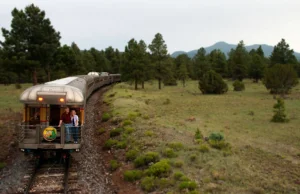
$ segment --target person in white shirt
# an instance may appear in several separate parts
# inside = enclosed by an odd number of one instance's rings
[[[71,112],[71,119],[73,127],[72,126],[72,130],[73,128],[72,133],[74,141],[74,143],[78,143],[79,132],[78,127],[79,123],[79,119],[77,115],[76,116],[76,112],[77,111],[73,110]]]

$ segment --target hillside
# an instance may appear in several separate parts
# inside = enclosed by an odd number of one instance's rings
[[[236,47],[237,46],[233,44],[229,44],[221,41],[222,42],[218,42],[211,46],[207,47],[205,47],[206,52],[209,53],[213,50],[215,49],[219,49],[227,55],[228,52]],[[197,52],[197,50],[198,49],[187,52],[183,51],[176,51],[170,56],[175,57],[179,56],[178,55],[186,53],[191,58],[195,56]],[[261,44],[263,50],[265,54],[265,56],[270,56],[272,52],[274,47],[269,45],[263,44]],[[252,45],[246,46],[246,48],[249,52],[252,49],[256,49],[261,45],[259,44],[256,44]],[[300,59],[300,53],[294,52],[295,55],[298,60]]]

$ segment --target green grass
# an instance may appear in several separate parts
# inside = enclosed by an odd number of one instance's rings
[[[124,119],[128,119],[128,113],[139,111],[142,117],[136,117],[131,126],[136,130],[131,134],[135,141],[135,146],[146,147],[148,151],[159,151],[165,148],[166,143],[179,142],[184,146],[183,150],[179,150],[177,158],[169,159],[173,161],[183,161],[180,170],[190,179],[202,184],[198,187],[200,192],[249,193],[258,190],[264,193],[296,193],[300,191],[300,186],[296,183],[299,178],[300,170],[300,157],[296,154],[300,154],[300,86],[299,84],[285,100],[287,118],[291,119],[289,123],[280,124],[270,122],[273,115],[273,106],[276,102],[261,83],[257,84],[245,79],[245,91],[239,92],[233,92],[232,82],[228,80],[229,92],[223,95],[202,95],[198,88],[198,81],[188,81],[185,88],[181,86],[163,87],[161,91],[157,89],[157,82],[153,81],[145,84],[145,90],[133,90],[133,86],[124,83],[118,84],[105,95],[115,94],[112,98],[113,111],[119,112],[118,116]],[[220,133],[224,135],[224,141],[229,144],[231,149],[207,149],[207,143],[200,141],[196,144],[195,133],[198,127],[204,137],[208,137],[211,133]],[[195,160],[191,161],[192,155],[196,156]],[[170,102],[166,106],[166,98]],[[196,118],[192,122],[187,119]],[[220,179],[223,184],[217,184]],[[148,119],[143,119],[146,114]],[[148,135],[150,130],[153,135]]]
[[[19,100],[20,94],[27,88],[33,85],[31,84],[22,84],[22,88],[20,89],[16,89],[14,84],[12,84],[8,86],[1,84],[0,87],[0,114],[1,114],[7,111],[21,112],[23,106],[22,105]]]

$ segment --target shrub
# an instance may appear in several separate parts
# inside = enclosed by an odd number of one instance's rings
[[[151,176],[150,178],[149,176],[144,178],[141,180],[141,186],[143,190],[147,192],[151,192],[155,190],[156,185],[155,184],[155,178]]]
[[[196,189],[197,187],[197,183],[194,181],[184,181],[179,184],[179,189],[182,190],[187,189],[191,191]]]
[[[174,179],[177,180],[181,180],[179,179],[185,175],[181,172],[175,172],[174,175]]]
[[[131,182],[141,179],[141,178],[143,174],[144,173],[140,170],[128,170],[124,172],[124,180]]]
[[[203,144],[204,145],[200,145],[199,150],[200,152],[204,153],[209,152],[209,147],[207,145]]]
[[[224,140],[218,141],[220,140],[209,140],[209,142],[210,146],[214,148],[222,150],[220,149],[226,149],[230,148],[230,144],[225,142]]]
[[[144,155],[142,155],[138,157],[134,160],[134,163],[135,167],[139,167],[147,165],[152,162],[156,162],[159,161],[159,154],[156,152],[148,152]]]
[[[163,103],[165,105],[167,105],[171,103],[171,101],[168,97]]]
[[[195,139],[202,139],[203,137],[203,136],[200,130],[199,129],[198,127],[195,133]]]
[[[145,135],[150,137],[154,135],[153,131],[149,130],[148,130],[144,132]]]
[[[124,120],[123,122],[123,126],[127,126],[132,124],[132,121],[128,120]]]
[[[102,116],[102,121],[104,122],[108,121],[111,117],[112,116],[108,113],[103,113]]]
[[[16,89],[21,89],[22,87],[22,85],[20,83],[16,83],[15,86]]]
[[[167,146],[177,151],[181,150],[182,148],[183,150],[183,144],[179,142],[170,142],[172,143],[168,143]]]
[[[115,171],[120,165],[116,160],[111,160],[110,163],[110,169],[111,171]]]
[[[212,133],[211,133],[209,137],[210,140],[213,140],[220,141],[224,139],[224,135],[220,133],[214,133],[216,132]]]
[[[206,72],[203,76],[199,81],[199,88],[203,94],[222,94],[227,92],[228,91],[228,87],[227,85],[222,78],[221,75],[212,70]]]
[[[167,178],[159,178],[161,179],[156,179],[156,184],[160,189],[164,189],[169,187],[173,185],[174,185],[174,180],[171,180]]]
[[[100,128],[101,129],[97,129],[99,130],[97,131],[99,135],[100,133],[100,135],[106,132],[106,129],[104,128]]]
[[[0,169],[4,168],[6,165],[6,163],[2,162],[0,162]]]
[[[162,151],[162,155],[166,157],[171,158],[177,157],[177,155],[174,151],[174,150],[170,148],[167,148]]]
[[[134,132],[136,130],[132,127],[125,127],[125,132],[126,134],[130,134]]]
[[[191,156],[189,157],[191,162],[193,162],[197,159],[197,155],[195,154],[191,154],[193,155],[189,155]]]
[[[118,143],[118,141],[117,140],[109,139],[105,142],[104,147],[106,149],[110,149]]]
[[[132,121],[136,121],[134,120],[138,117],[138,113],[134,112],[132,112],[128,114],[127,119]]]
[[[278,122],[282,123],[290,121],[286,118],[285,109],[284,101],[280,99],[281,98],[277,99],[277,103],[273,106],[274,110],[274,114],[275,113],[271,121],[274,122]]]
[[[138,151],[136,150],[128,150],[130,151],[126,152],[125,156],[127,161],[131,161],[135,160],[138,154]]]
[[[265,70],[265,74],[263,82],[267,89],[273,94],[286,94],[294,87],[298,84],[298,78],[297,73],[292,65],[284,64],[285,65],[279,64],[277,64],[272,67],[268,68]]]
[[[112,137],[119,136],[123,130],[123,128],[114,128],[116,129],[112,129],[110,132],[110,137]]]
[[[235,80],[233,84],[234,90],[235,91],[241,91],[245,90],[245,86],[243,82],[238,80],[236,80],[236,82]]]
[[[121,141],[117,143],[116,146],[117,149],[124,149],[128,146],[127,145],[126,141]]]
[[[150,166],[148,170],[146,170],[146,174],[150,176],[152,176],[159,177],[168,175],[171,171],[171,166],[169,165],[169,161],[165,160],[162,160]]]
[[[178,161],[174,161],[173,164],[174,167],[181,168],[183,165],[183,161],[177,160]]]

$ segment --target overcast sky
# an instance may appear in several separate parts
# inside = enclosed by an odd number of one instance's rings
[[[236,44],[243,39],[246,45],[255,44],[263,44],[276,45],[283,37],[295,51],[300,51],[300,0],[34,0],[0,0],[0,27],[10,28],[11,18],[11,10],[15,7],[22,9],[27,5],[33,3],[46,12],[46,17],[50,18],[51,21],[56,30],[60,32],[62,37],[61,43],[70,45],[71,42],[76,42],[81,49],[88,49],[93,46],[99,50],[111,46],[123,51],[126,44],[131,38],[142,39],[148,44],[152,41],[154,36],[158,31],[162,34],[167,44],[170,53],[179,50],[188,51],[211,45],[219,41],[223,41]],[[1,34],[1,40],[4,40]]]

